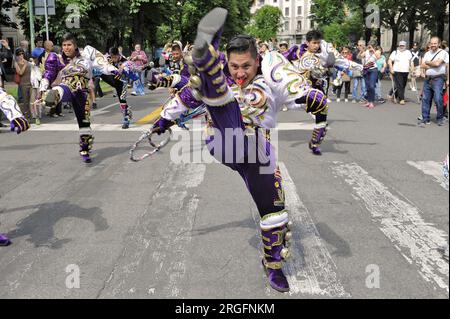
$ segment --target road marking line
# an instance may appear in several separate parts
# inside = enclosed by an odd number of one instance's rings
[[[425,174],[431,176],[435,179],[435,181],[439,183],[441,187],[448,191],[449,189],[449,181],[444,178],[443,173],[443,164],[438,162],[432,161],[420,161],[416,162],[412,161],[407,161],[408,164],[418,169],[424,173]]]
[[[75,123],[56,123],[52,124],[31,125],[30,131],[74,131],[78,132],[80,127]],[[137,131],[141,132],[146,129],[145,124],[140,125],[138,120],[138,122],[131,124],[129,128],[125,130],[121,128],[121,124],[91,124],[91,129],[94,131],[123,131],[121,132]],[[281,131],[312,131],[314,127],[313,123],[294,122],[292,123],[279,123],[276,130]],[[203,132],[205,129],[205,125],[203,122],[202,125],[193,129],[191,124],[186,125],[190,128],[190,131],[199,131]],[[183,129],[175,125],[172,129],[174,131],[182,131]],[[0,131],[9,131],[9,128],[0,128]]]
[[[337,275],[337,268],[329,252],[321,239],[318,231],[310,215],[308,210],[302,202],[299,196],[295,185],[284,163],[280,161],[279,165],[282,175],[283,187],[285,195],[285,203],[289,213],[289,218],[293,223],[291,257],[285,264],[286,273],[290,285],[291,293],[296,293],[334,297],[351,298],[350,294],[346,292]]]
[[[449,264],[438,250],[448,245],[448,234],[422,219],[419,209],[393,195],[386,186],[369,175],[365,170],[355,163],[346,164],[339,162],[334,162],[332,169],[334,174],[344,179],[347,184],[351,186],[356,194],[364,203],[366,208],[371,214],[375,222],[379,224],[380,229],[407,261],[417,266],[419,274],[426,280],[449,292],[448,282],[449,278]]]
[[[144,117],[135,122],[137,123],[135,124],[144,125],[153,122],[160,114],[162,110],[163,106],[160,106]]]
[[[106,110],[114,106],[116,106],[120,104],[121,103],[117,102],[115,103],[114,103],[99,109],[91,112],[91,115],[97,115],[105,113],[105,109]]]

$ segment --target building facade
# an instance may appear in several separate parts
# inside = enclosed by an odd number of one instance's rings
[[[18,29],[10,28],[11,27],[0,26],[1,36],[2,39],[7,39],[11,48],[15,48],[19,46],[20,42],[21,41],[26,39],[20,24],[20,20],[17,17],[17,13],[18,9],[17,7],[13,7],[13,8],[6,10],[7,9],[2,9],[2,13],[6,14],[10,19],[18,25]]]

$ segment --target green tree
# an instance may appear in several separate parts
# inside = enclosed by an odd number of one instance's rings
[[[445,28],[445,24],[449,25],[449,17],[448,12],[449,0],[430,0],[422,2],[421,7],[423,11],[416,16],[418,22],[423,23],[426,28],[430,31],[431,35],[436,35],[443,39],[445,38],[444,32]],[[448,41],[448,34],[446,37]]]
[[[267,41],[273,38],[275,38],[281,26],[282,13],[280,9],[277,7],[266,5],[256,11],[255,14],[247,28],[247,33],[264,41]]]
[[[11,20],[8,15],[2,12],[2,9],[10,9],[14,6],[18,6],[17,5],[14,0],[0,0],[0,27],[3,26],[8,27],[17,28],[17,24],[11,21]],[[1,29],[0,30],[0,37],[2,36]]]
[[[317,24],[319,29],[323,30],[323,26],[328,26],[334,23],[341,23],[345,20],[345,16],[343,4],[343,1],[339,0],[314,0],[311,6],[311,11],[310,18],[313,22]]]

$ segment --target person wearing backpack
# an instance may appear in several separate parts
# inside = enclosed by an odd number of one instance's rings
[[[413,60],[413,55],[410,50],[406,49],[406,41],[400,41],[398,49],[392,52],[388,60],[390,71],[393,76],[395,85],[395,93],[394,93],[400,102],[401,105],[405,105],[405,89],[408,81],[408,77],[410,69],[414,67]]]
[[[433,37],[430,41],[430,49],[423,57],[421,66],[425,71],[425,78],[423,86],[422,111],[422,119],[419,123],[419,126],[425,126],[426,124],[430,124],[430,107],[432,99],[434,98],[436,104],[437,112],[436,120],[438,125],[441,126],[445,123],[444,117],[443,98],[443,90],[447,87],[449,82],[448,75],[449,54],[444,50],[439,48],[441,43],[439,37]]]

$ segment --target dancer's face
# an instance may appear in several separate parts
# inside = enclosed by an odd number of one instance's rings
[[[308,41],[306,42],[308,51],[309,51],[313,53],[319,52],[318,51],[320,47],[321,40],[319,39],[314,39],[310,41]]]
[[[172,57],[173,61],[179,61],[181,58],[182,54],[181,50],[175,49],[176,50],[172,50]]]
[[[249,51],[248,52],[242,53],[238,52],[229,54],[228,65],[229,71],[235,82],[242,87],[247,86],[253,79],[256,76],[260,63],[258,58],[254,59]]]
[[[64,41],[62,45],[62,49],[64,53],[67,57],[71,58],[75,57],[76,47],[76,45],[71,41]]]
[[[287,46],[283,45],[281,45],[280,48],[280,52],[283,53],[287,51],[288,50]]]
[[[111,61],[112,59],[113,63],[116,63],[120,61],[121,56],[119,55],[111,55]]]

